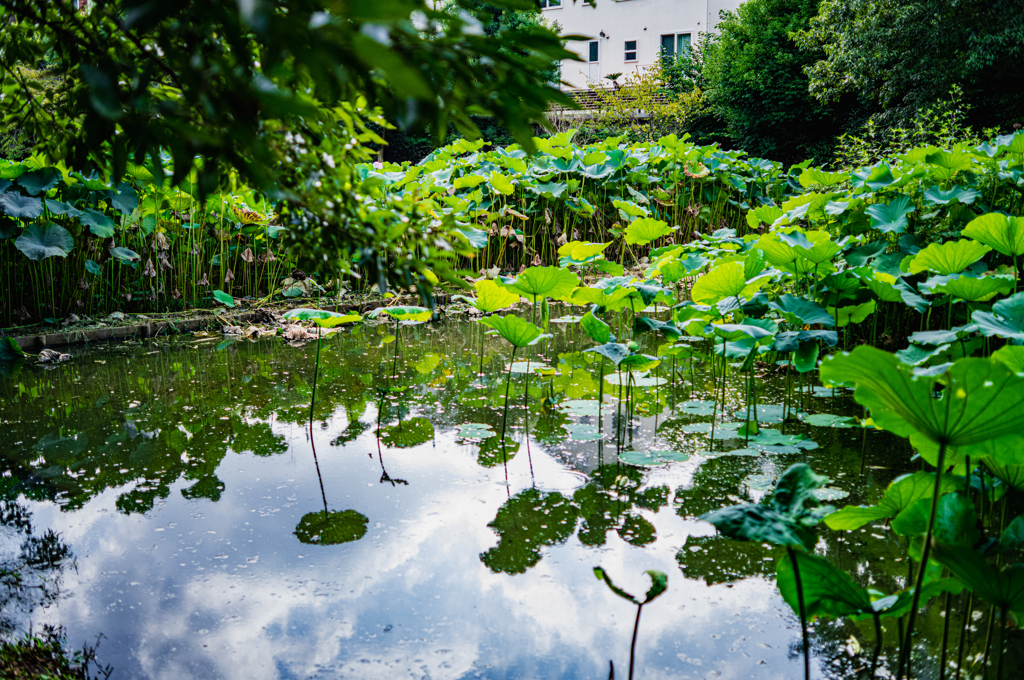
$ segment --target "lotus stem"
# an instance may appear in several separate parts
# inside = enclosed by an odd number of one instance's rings
[[[962,667],[964,651],[966,642],[969,637],[969,631],[968,627],[970,614],[973,609],[973,592],[968,592],[965,605],[961,617],[961,627],[956,665],[955,680],[959,680],[960,672]]]
[[[794,578],[797,590],[799,614],[800,614],[804,662],[805,680],[810,680],[810,661],[809,657],[810,649],[807,625],[806,609],[802,585],[796,552],[791,546],[787,546],[787,550],[794,572]]]
[[[918,567],[911,607],[908,614],[908,623],[906,631],[906,636],[901,653],[897,673],[897,680],[901,680],[905,669],[910,676],[910,660],[914,627],[915,622],[931,548],[931,542],[941,491],[941,483],[945,461],[945,456],[948,442],[943,438],[939,444],[935,481],[928,523],[925,535],[921,559]]]
[[[870,677],[875,677],[875,673],[881,650],[883,641],[883,633],[880,614],[876,611],[873,614],[876,639],[875,649],[873,654],[871,668],[869,674]]]

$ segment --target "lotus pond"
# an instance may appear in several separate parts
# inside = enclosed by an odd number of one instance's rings
[[[551,336],[519,351],[510,370],[511,345],[451,316],[402,329],[396,358],[392,323],[367,323],[323,337],[312,426],[309,422],[317,343],[292,348],[276,337],[256,341],[185,337],[74,349],[72,361],[51,367],[9,364],[0,382],[0,419],[4,426],[2,559],[32,556],[21,585],[42,587],[25,595],[8,583],[2,612],[4,627],[63,625],[73,646],[101,639],[98,658],[120,677],[588,678],[627,677],[632,660],[637,678],[794,678],[803,674],[800,621],[775,584],[785,548],[724,537],[699,516],[738,503],[763,501],[786,468],[802,462],[828,478],[813,493],[822,504],[873,506],[899,476],[923,469],[906,440],[860,424],[863,412],[849,391],[791,377],[775,363],[729,364],[724,387],[701,349],[622,381],[576,323],[550,323]],[[884,512],[855,531],[820,530],[813,551],[850,575],[854,584],[886,595],[905,592],[913,583],[906,538],[889,528]],[[818,617],[809,631],[813,677],[867,677],[873,663],[874,621]],[[945,617],[940,594],[918,616],[912,666],[917,677],[937,677]],[[980,668],[988,638],[989,607],[975,600],[961,654],[965,669]],[[883,617],[878,674],[895,673],[903,618]],[[639,610],[615,591],[639,601],[653,582],[666,575],[665,592]],[[757,435],[744,434],[752,376],[756,384]],[[950,662],[959,651],[961,605],[948,635]],[[1009,635],[1005,657],[1011,670],[1020,659],[1020,642]],[[655,350],[657,337],[642,335],[640,350]]]

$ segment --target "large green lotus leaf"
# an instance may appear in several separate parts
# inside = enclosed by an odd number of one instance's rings
[[[36,196],[53,188],[59,184],[62,178],[62,173],[56,168],[48,167],[23,174],[16,179],[17,183],[25,189],[31,196]]]
[[[1024,381],[998,361],[971,358],[958,360],[941,376],[945,387],[942,400],[932,394],[938,376],[917,375],[911,368],[902,366],[894,355],[863,344],[852,352],[834,355],[823,362],[820,373],[824,382],[855,385],[855,399],[869,410],[876,425],[901,436],[908,436],[925,459],[935,464],[937,447],[942,442],[953,448],[959,457],[994,455],[997,461],[1016,462],[1024,440]]]
[[[31,260],[38,261],[55,256],[66,257],[73,248],[74,244],[73,238],[69,232],[61,226],[51,223],[44,225],[32,224],[15,240],[15,247]]]
[[[365,535],[367,530],[368,518],[354,510],[332,511],[325,516],[324,512],[314,512],[308,513],[302,517],[294,532],[299,541],[305,544],[322,545],[334,545],[359,540]]]
[[[707,274],[699,278],[691,290],[691,296],[694,302],[701,304],[713,304],[730,297],[741,297],[749,300],[760,288],[767,284],[770,278],[767,274],[748,281],[745,276],[744,266],[742,262],[729,262],[714,268]]]
[[[828,186],[832,186],[849,180],[849,174],[842,172],[828,172],[818,168],[812,167],[803,170],[797,179],[804,188],[808,188],[815,185]]]
[[[522,348],[536,344],[540,339],[551,336],[543,333],[542,329],[531,323],[512,314],[504,316],[492,316],[480,319],[479,323],[487,326],[515,347]]]
[[[115,247],[109,251],[112,256],[122,262],[141,262],[141,257],[136,252],[124,247]]]
[[[871,227],[885,233],[903,233],[908,225],[907,215],[916,210],[910,196],[901,194],[888,204],[875,204],[868,207],[865,212],[870,217]]]
[[[990,247],[1007,256],[1017,256],[1024,255],[1024,217],[1007,216],[1000,213],[990,213],[975,218],[964,228],[962,235],[976,240]]]
[[[18,343],[12,337],[0,337],[0,363],[20,362],[24,360],[25,354]]]
[[[625,242],[630,245],[646,245],[657,239],[669,234],[674,230],[666,222],[645,216],[635,220],[626,228],[625,235]]]
[[[479,175],[468,175],[456,178],[453,183],[453,187],[456,189],[465,188],[473,188],[487,181],[486,177]]]
[[[36,219],[42,216],[43,212],[43,202],[41,198],[27,196],[14,192],[5,192],[0,195],[0,207],[5,213],[14,218],[31,219]]]
[[[513,183],[501,173],[494,171],[489,176],[490,185],[500,194],[508,196],[513,194],[515,190]]]
[[[478,250],[486,247],[488,243],[488,236],[486,231],[470,227],[458,229],[456,231],[466,238],[472,248]]]
[[[609,247],[612,243],[596,243],[576,241],[571,241],[559,247],[558,251],[559,257],[568,258],[571,264],[576,264],[587,263],[592,261],[603,255],[604,250]]]
[[[855,188],[860,189],[866,188],[877,191],[890,185],[896,181],[889,167],[884,162],[875,166],[855,171],[851,173],[851,180]]]
[[[671,322],[667,322],[644,316],[639,316],[634,318],[634,334],[641,334],[647,331],[652,331],[659,332],[671,338],[675,339],[682,336],[682,331]]]
[[[944,293],[968,302],[982,302],[987,301],[999,294],[1005,294],[1013,290],[1015,282],[1013,277],[1000,275],[988,276],[973,276],[966,273],[962,273],[951,278],[932,288],[932,292]]]
[[[700,519],[710,522],[726,537],[742,540],[772,543],[777,545],[802,547],[812,551],[817,540],[814,528],[823,516],[831,512],[831,506],[819,507],[813,491],[826,485],[828,478],[815,474],[806,464],[796,464],[787,469],[779,479],[772,494],[761,504],[746,504],[724,508],[702,515]]]
[[[876,310],[876,301],[872,299],[857,305],[850,305],[831,309],[835,316],[836,325],[841,328],[853,323],[861,323]]]
[[[768,330],[759,326],[750,324],[712,324],[712,330],[717,336],[733,342],[738,341],[744,338],[750,338],[757,341],[767,340],[764,344],[770,344],[770,339],[773,334]]]
[[[1019,564],[1001,569],[988,562],[984,556],[976,550],[938,544],[932,550],[932,557],[946,568],[976,594],[983,599],[997,606],[1004,606],[1016,613],[1024,613],[1024,565]]]
[[[963,547],[968,549],[979,540],[981,533],[977,526],[977,515],[969,498],[959,493],[948,493],[941,496],[938,502],[935,522],[933,530],[933,538],[936,542]],[[910,537],[923,536],[927,531],[932,502],[930,498],[919,501],[896,516],[891,525],[893,530],[897,535]]]
[[[1024,548],[1024,515],[1019,515],[1010,523],[1002,533],[999,540],[1000,548],[1005,551],[1018,550]]]
[[[130,215],[138,208],[139,202],[138,194],[132,186],[123,182],[116,187],[118,192],[111,202],[112,206],[120,213],[124,215]]]
[[[630,220],[647,217],[650,213],[649,209],[631,201],[618,199],[612,201],[613,207],[617,208],[620,216],[624,219]]]
[[[935,484],[935,473],[917,472],[899,477],[891,483],[880,502],[873,506],[847,506],[827,516],[824,521],[831,528],[837,530],[852,530],[857,529],[872,521],[894,517],[918,502],[932,497]],[[957,487],[955,480],[945,475],[941,481],[940,493],[944,493]]]
[[[992,353],[991,358],[1004,364],[1012,371],[1019,374],[1024,373],[1024,347],[1013,345],[1007,345]]]
[[[648,281],[643,283],[634,282],[630,287],[638,293],[645,306],[663,304],[670,306],[676,302],[669,289],[660,285],[653,281]]]
[[[81,223],[89,228],[92,234],[100,238],[109,238],[113,236],[115,231],[115,224],[112,219],[100,212],[92,209],[85,209],[79,219]]]
[[[399,321],[423,322],[429,320],[434,313],[429,309],[417,306],[396,306],[383,308],[384,313]]]
[[[615,594],[635,604],[640,605],[646,604],[652,601],[664,593],[667,588],[667,583],[668,577],[665,573],[654,570],[647,570],[645,573],[651,578],[652,584],[642,601],[615,585],[604,569],[600,567],[595,567],[594,570],[595,575],[599,580],[603,580]]]
[[[952,172],[964,171],[971,170],[974,164],[973,155],[959,150],[941,150],[933,153],[928,154],[924,160],[927,163]]]
[[[826,310],[811,300],[801,297],[796,297],[789,294],[784,294],[775,301],[769,303],[769,307],[780,312],[783,318],[790,323],[798,326],[818,324],[828,327],[834,326],[834,319]]]
[[[44,201],[46,208],[52,215],[66,215],[70,217],[77,217],[81,215],[83,211],[76,208],[69,203],[58,201],[54,199],[46,198]]]
[[[323,310],[307,308],[296,308],[285,313],[281,316],[286,319],[307,320],[311,320],[317,325],[323,328],[332,328],[343,324],[361,321],[362,317],[357,313],[344,314]]]
[[[971,318],[973,323],[977,324],[981,333],[987,337],[998,336],[1014,341],[1019,345],[1024,339],[1024,292],[1017,293],[997,302],[993,305],[992,312],[985,312],[979,309],[973,312]]]
[[[582,287],[574,289],[569,300],[576,305],[594,304],[610,311],[617,311],[622,309],[627,305],[630,297],[636,293],[632,289],[620,287],[612,289],[605,289],[594,287]]]
[[[933,186],[925,190],[924,195],[925,202],[935,205],[947,205],[952,202],[956,201],[962,204],[972,204],[980,194],[977,190],[957,186],[953,186],[950,190],[943,190],[937,186]]]
[[[579,282],[577,275],[558,267],[529,267],[515,279],[511,281],[504,281],[503,285],[513,291],[536,302],[541,296],[558,300],[570,298]]]
[[[614,341],[614,336],[609,325],[594,315],[592,311],[588,311],[583,317],[580,322],[582,328],[593,341],[602,344]]]
[[[815,265],[820,265],[830,261],[843,250],[841,243],[831,241],[827,232],[821,231],[805,232],[805,236],[812,244],[809,248],[804,246],[799,245],[794,248],[798,254],[810,262]]]
[[[766,260],[775,267],[784,267],[796,260],[799,255],[795,249],[787,243],[782,240],[778,233],[763,234],[758,240],[755,247],[763,252]]]
[[[963,271],[990,251],[990,247],[976,241],[965,239],[943,243],[932,243],[917,253],[910,262],[909,270],[912,275],[925,271],[930,271],[943,275],[955,274]]]
[[[604,344],[584,350],[586,352],[595,352],[611,360],[617,366],[626,358],[630,355],[630,351],[626,345],[613,342],[609,342]]]
[[[380,433],[381,441],[390,447],[401,448],[410,448],[424,443],[434,438],[434,428],[429,419],[422,417],[415,417],[408,420],[401,420],[396,424],[381,428]]]
[[[483,279],[473,284],[477,294],[475,299],[471,299],[464,296],[458,296],[480,311],[487,313],[492,313],[512,306],[520,301],[520,296],[516,293],[490,279]]]
[[[763,205],[749,211],[746,216],[747,224],[754,230],[762,223],[769,225],[774,224],[778,219],[787,213],[777,206]]]
[[[800,612],[797,583],[791,556],[795,556],[799,571],[806,615],[809,620],[819,617],[834,618],[849,617],[855,620],[862,617],[873,616],[872,600],[867,590],[855,584],[849,575],[834,566],[824,558],[798,551],[794,551],[782,557],[777,564],[777,584],[783,598],[796,612]]]

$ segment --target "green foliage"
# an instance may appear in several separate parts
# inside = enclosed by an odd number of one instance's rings
[[[318,511],[305,514],[301,519],[294,532],[299,541],[305,544],[322,545],[335,545],[359,540],[365,535],[367,530],[368,518],[354,510],[332,511],[327,513]]]
[[[664,573],[656,570],[648,570],[645,572],[650,578],[652,583],[645,596],[642,601],[615,585],[604,569],[600,567],[594,567],[594,575],[600,580],[604,581],[609,588],[617,595],[639,606],[641,606],[649,603],[664,593],[667,587],[668,576]]]
[[[716,27],[719,34],[706,52],[703,72],[707,82],[706,94],[712,106],[725,121],[729,132],[738,146],[754,154],[791,162],[814,158],[821,163],[827,156],[827,140],[833,133],[833,115],[830,107],[814,100],[808,93],[808,79],[803,70],[824,54],[802,52],[789,37],[793,33],[807,28],[818,7],[818,0],[747,0],[734,12],[725,12]]]

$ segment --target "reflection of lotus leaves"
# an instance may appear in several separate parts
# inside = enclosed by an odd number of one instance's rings
[[[39,453],[49,462],[67,465],[88,448],[88,436],[84,431],[73,436],[63,437],[54,433],[49,433],[42,437],[32,448]]]
[[[701,454],[709,458],[736,457],[760,457],[762,453],[754,449],[744,448],[723,452],[708,452],[710,451],[701,452]]]
[[[568,499],[558,492],[544,494],[534,489],[529,489],[513,497],[502,506],[493,522],[489,524],[500,536],[498,545],[481,555],[481,561],[493,571],[512,574],[523,573],[541,559],[540,549],[544,546],[560,543],[571,537],[576,525],[577,509]]]
[[[842,397],[851,393],[846,387],[841,386],[833,388],[821,386],[816,386],[811,389],[812,396],[823,398]]]
[[[767,575],[774,572],[774,559],[772,559],[772,549],[760,543],[745,541],[737,541],[717,536],[703,537],[690,536],[682,550],[678,552],[676,557],[682,572],[687,578],[704,581],[709,586],[738,580],[755,575]]]
[[[632,465],[645,466],[654,466],[666,464],[670,462],[685,462],[690,458],[687,454],[676,451],[652,451],[648,452],[632,451],[626,451],[619,454],[619,460]]]
[[[413,447],[426,442],[434,437],[434,429],[432,423],[425,417],[416,417],[408,420],[399,422],[381,429],[381,439],[387,446],[398,448],[406,448]]]
[[[244,421],[235,421],[233,425],[233,435],[230,442],[231,449],[237,452],[251,452],[258,456],[268,456],[282,453],[288,450],[288,445],[284,437],[273,433],[268,423],[260,422],[248,424]]]
[[[494,436],[495,432],[490,425],[482,423],[467,423],[457,426],[459,432],[458,436],[463,439],[485,439]]]
[[[211,475],[202,478],[192,486],[181,491],[183,497],[192,500],[200,498],[205,498],[215,502],[219,500],[222,492],[225,487],[224,483],[215,476]]]
[[[753,491],[768,491],[773,488],[776,478],[774,475],[759,474],[750,474],[743,481],[744,485]]]
[[[302,517],[294,532],[299,541],[305,544],[326,545],[334,545],[359,540],[364,536],[367,530],[368,518],[355,510],[345,510],[343,511],[330,511],[325,518],[325,513],[320,511],[308,513]]]
[[[478,463],[485,467],[494,467],[502,464],[513,458],[518,451],[519,445],[511,441],[506,440],[502,446],[502,439],[496,435],[481,442],[479,446],[478,459]]]

